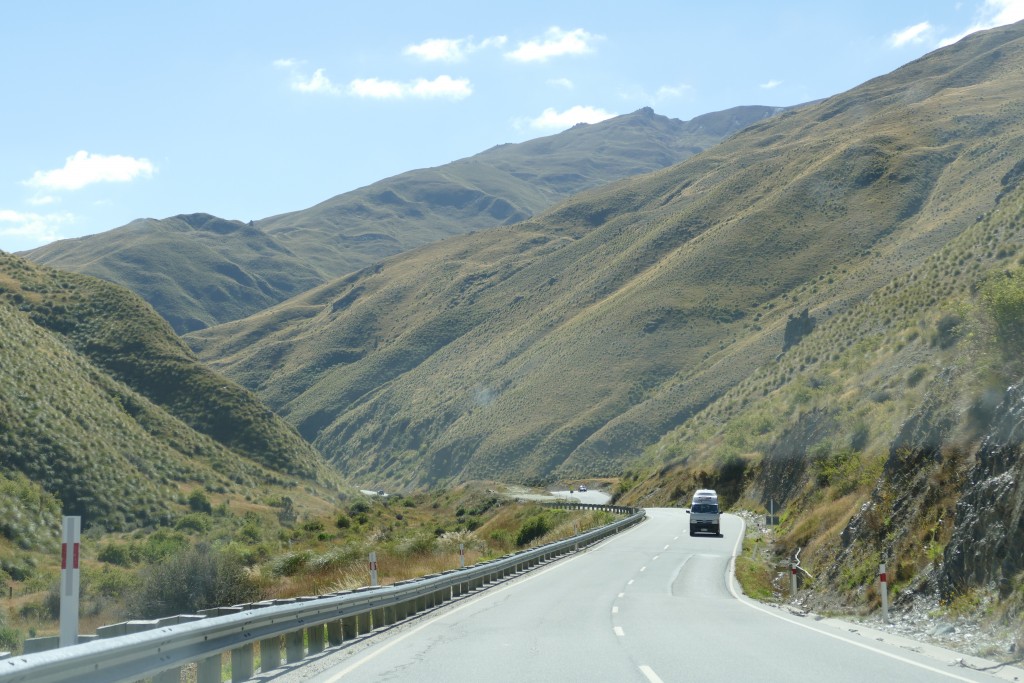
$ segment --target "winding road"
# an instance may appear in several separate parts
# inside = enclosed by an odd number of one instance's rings
[[[729,566],[742,532],[742,520],[724,514],[722,537],[689,537],[685,512],[680,509],[650,509],[648,521],[596,546],[479,593],[456,600],[428,614],[290,667],[261,675],[257,679],[282,683],[313,680],[319,683],[399,681],[602,681],[649,683],[683,681],[815,681],[842,682],[994,681],[992,675],[948,665],[956,654],[906,646],[843,622],[796,616],[742,597],[730,578]]]

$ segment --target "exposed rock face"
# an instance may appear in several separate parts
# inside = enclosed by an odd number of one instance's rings
[[[1008,388],[1002,402],[997,409],[990,432],[981,443],[974,466],[956,508],[956,519],[953,535],[945,550],[943,568],[939,578],[941,594],[948,596],[964,586],[996,583],[1002,587],[1009,585],[1009,579],[1024,568],[1024,490],[1020,485],[1024,470],[1024,461],[1021,457],[1021,440],[1024,433],[1024,386],[1019,385]]]
[[[784,505],[800,490],[807,464],[807,452],[809,448],[838,429],[838,425],[834,417],[825,411],[816,409],[802,415],[783,435],[764,456],[759,470],[758,481],[762,502],[766,508],[773,503],[776,509]]]

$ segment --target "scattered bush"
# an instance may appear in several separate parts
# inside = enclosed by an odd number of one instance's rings
[[[551,529],[545,516],[541,514],[532,517],[526,520],[520,528],[516,536],[515,542],[517,546],[522,547],[543,536]]]
[[[212,522],[208,514],[195,512],[187,514],[178,520],[174,528],[180,531],[199,533],[204,533],[210,530]]]
[[[188,497],[188,507],[194,512],[212,514],[212,506],[210,501],[205,492],[201,489],[197,488],[192,491]]]
[[[202,609],[260,600],[260,587],[247,571],[242,560],[237,554],[216,549],[206,544],[197,544],[167,557],[163,562],[148,567],[141,573],[139,590],[131,604],[135,618],[157,618],[179,614],[190,614]]]
[[[102,562],[123,567],[128,567],[138,562],[141,558],[139,553],[137,547],[127,544],[109,543],[101,547],[97,558]]]

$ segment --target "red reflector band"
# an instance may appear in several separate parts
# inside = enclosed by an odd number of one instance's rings
[[[79,569],[79,556],[80,544],[76,542],[73,546],[73,569]]]
[[[884,583],[886,582],[886,575],[885,573],[881,573],[879,576],[881,582]]]
[[[61,569],[63,570],[67,568],[67,544],[63,542],[61,550]]]

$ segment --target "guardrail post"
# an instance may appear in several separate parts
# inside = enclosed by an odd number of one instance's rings
[[[293,663],[301,661],[305,655],[305,644],[304,642],[305,628],[300,628],[285,635],[285,644],[287,663]]]
[[[318,625],[307,628],[308,636],[308,654],[311,655],[317,654],[323,651],[325,647],[325,628],[323,624]]]
[[[241,683],[252,678],[254,671],[254,649],[251,642],[231,651],[232,679],[232,683]]]
[[[341,620],[336,620],[327,623],[326,627],[329,646],[334,647],[341,645],[343,643],[342,624]]]
[[[342,634],[344,640],[351,640],[357,637],[358,633],[358,628],[357,617],[355,615],[343,617],[342,622]]]
[[[377,608],[372,611],[372,628],[376,629],[384,626],[384,608]]]
[[[364,611],[357,616],[358,622],[358,630],[360,635],[364,635],[370,632],[371,628],[371,615],[369,611]]]
[[[261,664],[260,670],[264,672],[281,667],[281,640],[279,635],[260,641]]]
[[[221,683],[222,679],[222,655],[219,653],[201,660],[197,664],[197,683]]]

